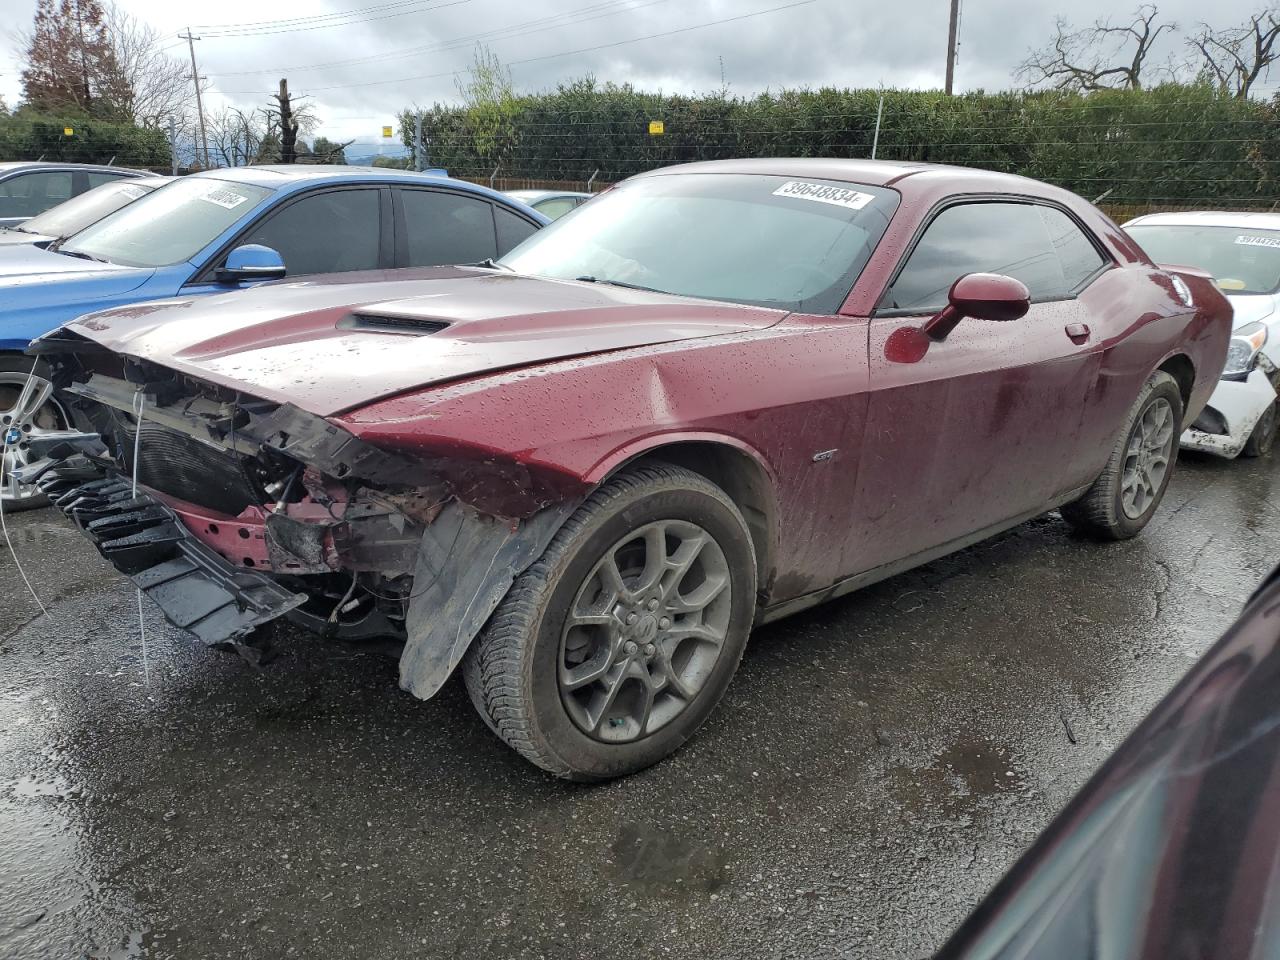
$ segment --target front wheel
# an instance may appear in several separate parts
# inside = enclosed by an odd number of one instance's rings
[[[752,540],[739,510],[722,490],[695,472],[654,463],[617,475],[592,494],[564,525],[543,554],[515,583],[467,654],[462,669],[474,705],[499,737],[530,761],[562,778],[584,781],[602,780],[634,773],[673,753],[703,723],[727,688],[740,660],[753,619],[756,571]]]
[[[1167,373],[1158,370],[1149,377],[1132,408],[1109,459],[1102,472],[1082,498],[1061,508],[1063,519],[1082,532],[1099,540],[1121,540],[1133,537],[1150,521],[1165,493],[1176,461],[1183,416],[1183,402],[1177,382]]]
[[[0,356],[0,441],[3,445],[3,483],[0,488],[4,511],[17,511],[47,505],[47,498],[33,485],[21,484],[12,477],[12,470],[27,464],[31,459],[28,447],[30,440],[44,432],[68,429],[71,419],[55,397],[45,362],[15,355]]]
[[[1280,402],[1271,404],[1255,426],[1241,452],[1242,456],[1255,458],[1267,455],[1271,450],[1280,428]]]

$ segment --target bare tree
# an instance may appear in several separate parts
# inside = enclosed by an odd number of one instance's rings
[[[226,107],[219,112],[206,117],[206,127],[211,156],[219,166],[244,166],[259,160],[263,145],[269,134],[267,119],[257,111],[245,112],[236,108]]]
[[[1210,78],[1225,92],[1245,99],[1256,82],[1266,76],[1272,63],[1280,58],[1280,8],[1272,7],[1251,16],[1247,25],[1215,32],[1207,23],[1202,23],[1200,32],[1185,42],[1198,52],[1202,73]]]
[[[299,103],[300,99],[289,93],[286,79],[279,82],[278,92],[272,96],[273,103],[262,110],[267,126],[267,134],[263,144],[273,147],[278,156],[270,159],[283,163],[293,163],[297,161],[298,152],[297,145],[299,138],[310,136],[320,124],[311,104]]]
[[[193,92],[189,68],[184,61],[165,53],[166,40],[155,28],[141,21],[112,2],[106,10],[106,26],[119,75],[115,86],[120,106],[137,125],[152,128],[164,127],[172,118],[181,128],[188,125],[193,113]]]
[[[1073,30],[1065,19],[1060,16],[1055,22],[1055,37],[1048,46],[1031,52],[1015,72],[1015,77],[1031,86],[1080,91],[1092,91],[1108,89],[1140,89],[1152,74],[1170,69],[1152,63],[1153,50],[1162,34],[1177,30],[1177,25],[1171,22],[1159,23],[1159,9],[1153,4],[1144,4],[1137,9],[1129,23],[1115,26],[1110,19],[1101,19],[1082,29]]]

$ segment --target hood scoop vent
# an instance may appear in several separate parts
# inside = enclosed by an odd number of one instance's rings
[[[338,329],[415,336],[429,335],[440,332],[449,326],[448,322],[426,318],[380,314],[368,314],[354,313],[342,318],[336,325]]]

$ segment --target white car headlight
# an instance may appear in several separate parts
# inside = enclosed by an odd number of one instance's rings
[[[1255,322],[1246,325],[1235,331],[1230,342],[1226,363],[1222,375],[1222,379],[1245,380],[1256,365],[1259,352],[1268,340],[1268,329],[1263,323]]]

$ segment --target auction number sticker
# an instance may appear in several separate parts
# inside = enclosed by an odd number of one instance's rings
[[[1240,235],[1235,238],[1235,244],[1275,248],[1280,248],[1280,237],[1272,236],[1260,236]]]
[[[875,199],[874,196],[854,190],[815,183],[799,181],[788,181],[773,191],[773,195],[797,198],[840,206],[859,211]]]
[[[201,199],[229,210],[235,208],[246,201],[248,197],[220,187],[200,196]]]

